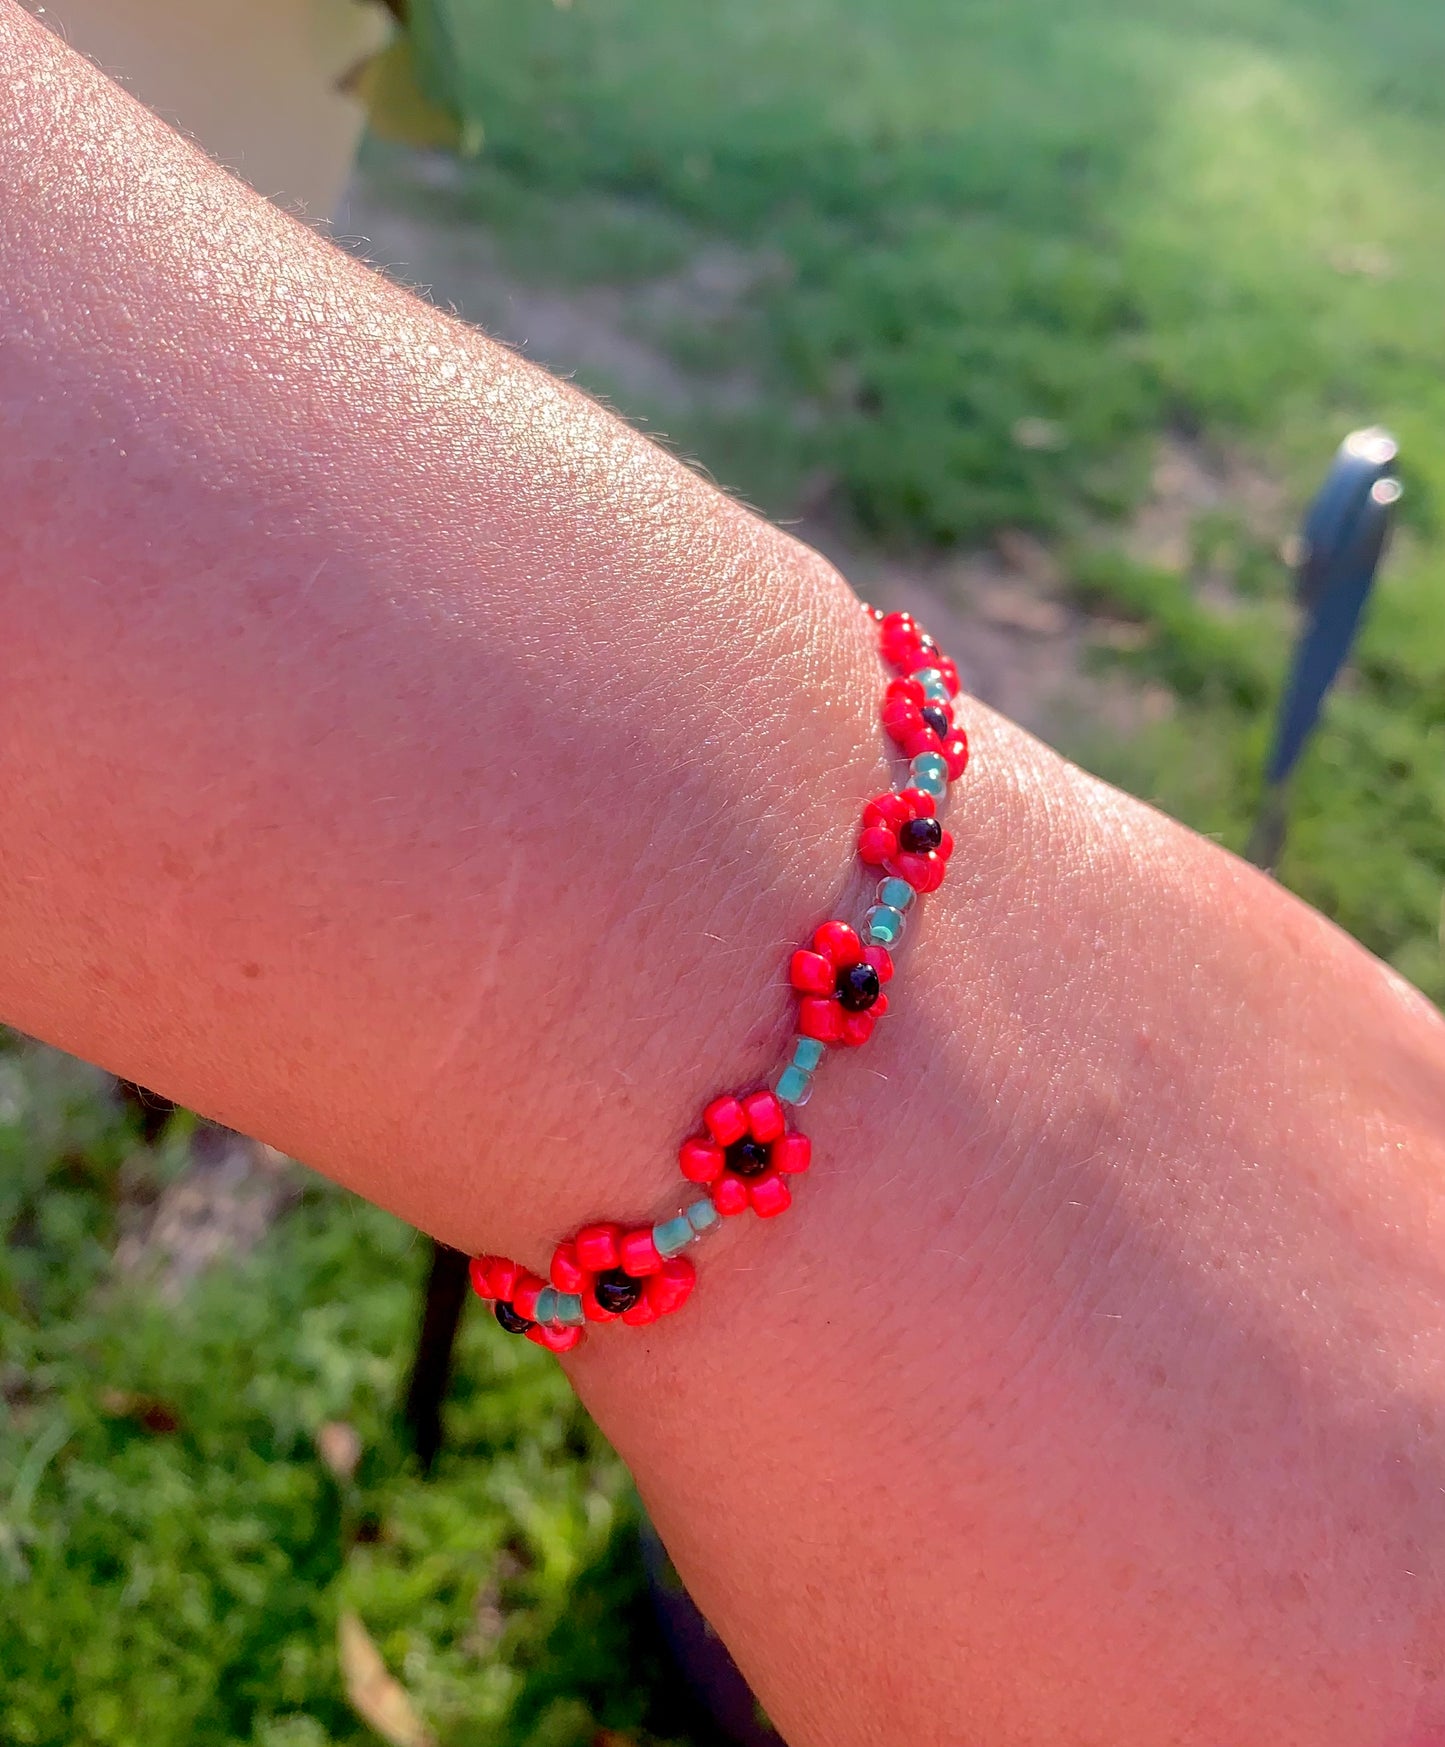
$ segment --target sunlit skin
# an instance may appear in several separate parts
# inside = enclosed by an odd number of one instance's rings
[[[9,3],[0,4],[0,1018],[278,1145],[449,1242],[544,1263],[555,1238],[590,1217],[672,1211],[675,1146],[708,1095],[761,1074],[787,1037],[786,951],[843,900],[860,802],[886,781],[876,654],[850,592],[819,557],[741,509],[589,401],[371,274],[213,168]],[[952,876],[907,941],[892,1011],[867,1049],[829,1066],[805,1118],[819,1161],[786,1219],[737,1222],[703,1254],[703,1283],[684,1313],[649,1331],[603,1330],[568,1362],[579,1391],[630,1465],[687,1579],[793,1747],[1286,1747],[1440,1747],[1445,1720],[1445,1023],[1341,933],[1254,872],[970,704],[975,756],[955,814]]]

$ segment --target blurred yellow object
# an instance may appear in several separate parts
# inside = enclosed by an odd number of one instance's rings
[[[391,1673],[359,1616],[347,1608],[338,1617],[338,1658],[348,1700],[363,1720],[392,1747],[436,1747],[435,1739],[418,1715],[407,1692]]]
[[[366,117],[356,85],[356,71],[386,45],[392,26],[383,8],[371,0],[43,0],[26,0],[36,14],[153,109],[265,194],[318,220],[331,216],[340,201]]]
[[[480,131],[474,123],[465,129],[456,116],[436,102],[425,91],[417,72],[415,50],[409,37],[400,34],[379,53],[358,64],[346,88],[363,103],[373,132],[380,138],[426,150],[458,150],[473,156],[480,146]]]

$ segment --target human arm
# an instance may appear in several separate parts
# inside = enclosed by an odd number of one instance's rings
[[[277,1144],[451,1242],[545,1262],[552,1240],[592,1215],[655,1213],[672,1193],[675,1145],[706,1096],[768,1067],[787,1034],[786,952],[840,901],[861,800],[885,783],[876,657],[851,594],[818,557],[745,512],[590,402],[369,273],[217,172],[22,15],[0,2],[0,813],[0,1012],[8,1021]],[[602,1331],[568,1366],[635,1474],[689,1581],[793,1743],[1410,1743],[1415,1723],[1441,1725],[1442,1300],[1445,1026],[1372,959],[1267,881],[972,707],[975,755],[955,818],[954,872],[905,947],[894,1010],[866,1052],[831,1067],[805,1117],[819,1157],[790,1217],[716,1239],[693,1303],[656,1331]]]

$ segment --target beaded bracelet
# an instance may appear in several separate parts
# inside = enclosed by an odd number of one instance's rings
[[[862,862],[883,874],[859,931],[841,920],[826,920],[790,959],[789,982],[797,997],[796,1034],[790,1054],[769,1087],[716,1096],[702,1110],[700,1128],[681,1142],[679,1162],[683,1178],[702,1192],[678,1213],[648,1225],[592,1222],[556,1246],[547,1281],[504,1257],[480,1256],[470,1260],[471,1286],[492,1305],[499,1324],[559,1354],[577,1346],[588,1322],[645,1326],[680,1308],[695,1285],[695,1269],[683,1251],[720,1227],[724,1219],[751,1210],[760,1218],[775,1218],[791,1205],[790,1179],[809,1168],[810,1140],[791,1125],[791,1115],[811,1097],[813,1078],[829,1047],[863,1046],[889,1005],[883,986],[894,976],[890,950],[901,939],[907,913],[919,895],[935,891],[944,877],[953,842],[938,818],[950,784],[962,776],[968,760],[968,740],[952,709],[960,687],[957,669],[910,615],[864,608],[878,633],[881,658],[895,671],[884,692],[882,725],[910,763],[899,787],[867,802],[856,850]]]

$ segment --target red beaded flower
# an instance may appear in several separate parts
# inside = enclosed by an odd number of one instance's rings
[[[929,700],[922,684],[915,678],[900,678],[890,682],[886,691],[882,721],[885,729],[909,759],[928,752],[941,753],[946,760],[950,782],[961,775],[967,763],[968,749],[966,735],[955,725],[951,704]]]
[[[762,1089],[739,1097],[727,1095],[715,1099],[703,1110],[703,1131],[683,1141],[679,1157],[681,1172],[690,1181],[707,1186],[717,1212],[727,1216],[739,1214],[750,1208],[762,1218],[774,1217],[791,1205],[791,1192],[785,1177],[805,1171],[811,1162],[811,1144],[805,1135],[787,1131],[785,1108],[773,1093]]]
[[[893,976],[892,960],[885,947],[864,945],[855,931],[842,921],[827,921],[814,934],[811,947],[793,953],[788,976],[793,987],[800,992],[798,1031],[825,1044],[860,1045],[868,1040],[876,1020],[887,1012],[888,1000],[881,987]]]
[[[538,1297],[548,1283],[514,1261],[498,1257],[483,1256],[470,1259],[469,1268],[471,1285],[477,1294],[494,1305],[499,1323],[510,1332],[525,1334],[528,1339],[554,1353],[568,1352],[580,1342],[583,1331],[577,1327],[541,1325],[533,1320]]]
[[[908,758],[927,752],[940,752],[953,732],[953,712],[947,703],[930,702],[922,684],[914,678],[896,678],[886,688],[882,719],[883,726]]]
[[[881,652],[885,660],[904,674],[911,674],[925,667],[934,667],[941,673],[951,695],[956,696],[961,686],[956,665],[941,653],[936,643],[907,612],[896,612],[884,615],[878,620]]]
[[[942,882],[953,847],[952,838],[937,819],[934,798],[916,788],[879,795],[866,805],[858,847],[859,859],[905,880],[920,893],[933,892]]]
[[[558,1291],[580,1295],[586,1317],[590,1322],[608,1322],[619,1319],[632,1326],[643,1326],[682,1307],[697,1279],[692,1261],[680,1254],[665,1259],[657,1250],[650,1226],[629,1229],[608,1221],[586,1226],[556,1247],[550,1269],[551,1283]]]

